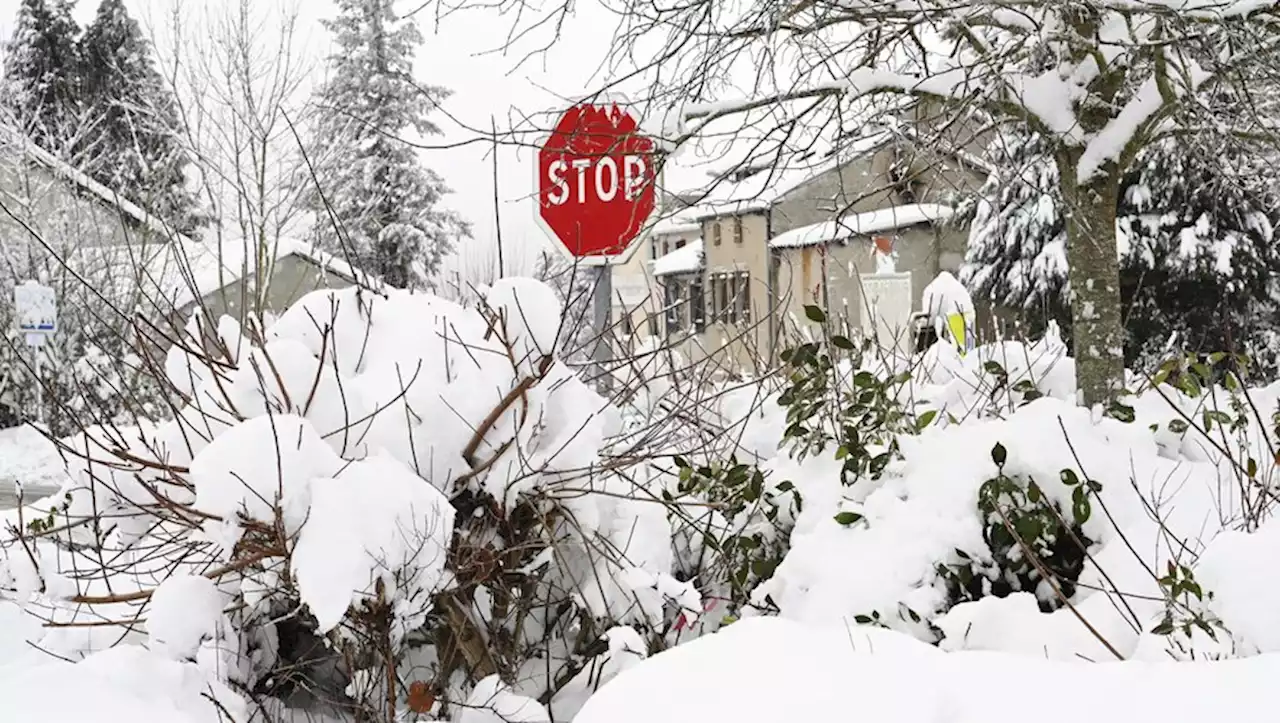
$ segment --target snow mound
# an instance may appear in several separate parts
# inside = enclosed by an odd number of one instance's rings
[[[974,692],[997,689],[1001,711],[1037,710],[1037,718],[1052,723],[1076,723],[1083,710],[1100,723],[1121,723],[1148,719],[1180,723],[1225,720],[1244,723],[1272,720],[1271,683],[1280,672],[1280,656],[1268,655],[1248,660],[1207,663],[1061,663],[993,653],[943,653],[896,633],[865,628],[813,627],[777,618],[740,621],[719,632],[656,656],[617,677],[586,703],[574,723],[704,723],[709,720],[760,723],[795,720],[807,723],[844,723],[851,718],[900,723],[984,723],[993,719],[992,697]],[[1056,689],[1071,691],[1072,706],[1043,706],[1047,681]]]

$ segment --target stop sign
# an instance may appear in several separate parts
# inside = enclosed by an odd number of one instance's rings
[[[573,257],[587,263],[624,262],[656,205],[656,189],[654,181],[655,147],[653,140],[640,132],[638,118],[625,107],[616,103],[583,103],[566,111],[540,149],[538,159],[538,218]]]

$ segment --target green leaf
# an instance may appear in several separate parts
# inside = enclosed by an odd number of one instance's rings
[[[931,424],[937,416],[937,410],[928,410],[918,417],[915,423],[915,428],[917,432],[920,432]]]
[[[849,526],[863,519],[863,515],[849,511],[844,511],[846,512],[841,512],[834,516],[834,521],[843,526]]]
[[[1150,631],[1152,635],[1166,636],[1171,634],[1174,630],[1174,625],[1171,619],[1165,619]]]
[[[1077,525],[1082,525],[1088,521],[1091,515],[1091,505],[1088,497],[1082,494],[1077,498],[1073,499],[1072,511],[1074,520]],[[1079,491],[1083,491],[1082,488],[1075,488]]]
[[[825,323],[827,317],[822,309],[814,305],[806,305],[804,308],[805,316],[811,321],[817,323]]]
[[[1080,481],[1075,471],[1069,468],[1065,468],[1060,473],[1060,480],[1066,485],[1072,487],[1079,485]]]
[[[831,343],[834,347],[845,350],[855,350],[855,345],[851,340],[845,336],[841,335],[836,335],[831,337]]]
[[[994,376],[1007,376],[1007,374],[1003,367],[998,363],[994,361],[986,361],[983,365],[983,370]]]
[[[1130,423],[1134,421],[1136,417],[1133,407],[1124,404],[1119,402],[1113,402],[1108,409],[1108,415],[1121,422]]]
[[[999,467],[1003,467],[1007,459],[1007,450],[1002,444],[997,442],[991,451],[991,457],[994,463]]]
[[[1028,501],[1034,504],[1039,504],[1043,498],[1042,492],[1037,484],[1033,481],[1028,483],[1027,496]]]
[[[676,454],[673,458],[673,463],[678,467],[683,469],[686,468],[690,468],[690,466],[686,459]]]

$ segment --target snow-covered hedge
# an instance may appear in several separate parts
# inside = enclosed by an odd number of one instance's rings
[[[596,685],[649,651],[670,644],[704,609],[697,589],[676,579],[676,526],[661,492],[676,479],[644,460],[612,461],[607,442],[620,429],[619,413],[554,356],[562,309],[552,289],[529,279],[505,279],[488,288],[480,308],[470,309],[432,296],[397,292],[382,296],[354,289],[312,292],[261,334],[224,317],[210,334],[195,327],[169,354],[165,372],[186,403],[173,420],[152,427],[96,430],[78,439],[69,483],[46,518],[21,520],[25,535],[3,546],[0,591],[55,627],[21,636],[64,657],[100,661],[117,642],[147,646],[162,668],[174,661],[214,684],[229,686],[216,701],[191,695],[180,707],[187,720],[205,720],[216,706],[245,711],[249,698],[388,720],[402,715],[478,714],[475,708],[524,709],[525,720],[566,719]]]

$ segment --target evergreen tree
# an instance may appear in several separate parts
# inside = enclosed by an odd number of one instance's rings
[[[468,226],[455,214],[438,206],[448,190],[443,180],[419,161],[416,150],[399,139],[410,133],[426,136],[440,133],[427,116],[449,93],[441,88],[419,86],[412,78],[413,54],[423,38],[412,20],[395,18],[390,0],[338,0],[339,17],[324,24],[334,37],[336,52],[329,57],[331,75],[316,93],[319,109],[312,154],[317,171],[308,207],[316,214],[315,234],[319,244],[396,287],[421,288],[429,286],[443,256],[451,250],[456,240],[469,234]]]
[[[76,41],[79,29],[72,15],[73,2],[69,0],[22,0],[17,16],[13,35],[8,46],[4,67],[4,100],[10,121],[42,148],[68,158],[80,129],[80,106],[77,95],[79,65]]]
[[[1242,352],[1254,358],[1256,370],[1273,375],[1278,367],[1272,329],[1280,319],[1280,304],[1273,279],[1280,269],[1273,231],[1280,212],[1273,189],[1278,180],[1274,160],[1261,148],[1246,148],[1225,139],[1201,138],[1193,145],[1167,138],[1144,149],[1122,181],[1117,213],[1127,363],[1146,368],[1171,346],[1189,352]],[[1018,313],[1032,335],[1053,319],[1071,339],[1070,293],[1065,250],[1065,215],[1056,169],[1036,135],[1003,138],[992,159],[1000,172],[988,179],[977,200],[962,207],[957,219],[970,222],[970,241],[961,277],[977,298]]]
[[[94,179],[128,199],[138,203],[182,233],[193,233],[202,223],[194,194],[187,187],[185,170],[189,162],[178,137],[179,122],[173,96],[153,64],[149,45],[136,21],[128,15],[122,0],[102,0],[96,15],[80,43],[82,101],[86,105],[90,122],[81,167]]]

